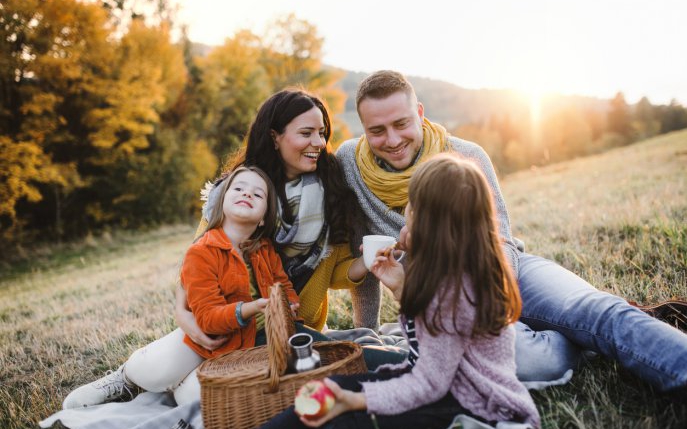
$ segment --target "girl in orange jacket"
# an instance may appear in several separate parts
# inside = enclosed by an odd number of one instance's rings
[[[294,312],[298,305],[298,297],[282,266],[281,260],[268,237],[272,236],[276,223],[276,196],[273,184],[265,173],[257,167],[239,167],[219,184],[218,195],[209,211],[209,221],[204,233],[188,248],[181,270],[181,282],[186,290],[188,303],[200,328],[207,334],[226,336],[229,340],[219,348],[212,350],[205,349],[179,330],[173,335],[168,335],[138,350],[117,370],[94,382],[80,387],[69,394],[62,405],[66,409],[100,404],[121,397],[123,393],[137,387],[156,392],[173,391],[177,403],[185,403],[200,397],[200,387],[194,371],[205,359],[235,350],[253,347],[259,330],[264,326],[264,310],[268,301],[268,289],[274,282],[281,282]]]
[[[233,350],[254,347],[257,330],[265,326],[262,313],[267,303],[268,288],[277,281],[283,284],[289,300],[295,308],[299,299],[282,267],[281,260],[269,239],[276,225],[276,197],[272,183],[263,171],[255,167],[240,167],[219,184],[219,199],[209,211],[209,221],[205,231],[187,251],[181,271],[181,282],[186,290],[188,303],[200,328],[208,335],[225,335],[230,338],[223,346],[211,351],[193,342],[189,336],[185,334],[184,342],[201,356],[207,358],[221,355]]]

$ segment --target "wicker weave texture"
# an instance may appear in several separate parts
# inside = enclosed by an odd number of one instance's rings
[[[201,404],[204,426],[208,429],[225,429],[229,428],[246,429],[257,427],[284,409],[293,404],[297,390],[308,381],[338,374],[342,375],[363,373],[367,371],[360,346],[352,342],[338,341],[315,343],[313,347],[320,353],[322,366],[310,371],[294,374],[285,374],[288,349],[288,337],[294,332],[293,321],[285,294],[279,285],[271,286],[270,301],[266,315],[267,345],[244,350],[238,350],[216,358],[208,360],[199,366],[197,373],[201,388]]]

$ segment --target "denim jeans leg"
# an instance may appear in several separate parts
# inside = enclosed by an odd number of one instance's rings
[[[516,375],[521,382],[549,382],[561,379],[568,370],[577,368],[582,359],[582,350],[560,333],[552,330],[538,331],[533,330],[522,322],[516,322],[515,327],[516,332],[515,349]]]
[[[600,353],[607,357],[618,360],[622,366],[661,391],[666,391],[687,386],[687,335],[631,306],[622,298],[598,290],[582,279],[554,262],[531,254],[520,253],[518,282],[523,302],[521,321],[536,330],[555,330],[580,347]]]

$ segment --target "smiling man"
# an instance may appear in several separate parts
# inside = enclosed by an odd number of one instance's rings
[[[491,161],[485,151],[478,145],[449,135],[443,127],[428,120],[411,84],[399,72],[379,71],[367,77],[359,86],[356,98],[357,110],[364,129],[364,136],[343,143],[337,153],[348,185],[354,190],[366,217],[366,233],[399,236],[404,223],[403,210],[407,202],[409,180],[416,167],[434,154],[446,151],[455,151],[478,165],[487,178],[494,198],[503,250],[517,280],[523,302],[522,315],[516,326],[516,360],[518,377],[523,381],[552,381],[578,364],[582,350],[591,350],[617,360],[626,368],[663,392],[687,387],[687,335],[631,306],[622,298],[599,291],[581,278],[552,261],[527,253],[516,245],[511,233],[509,217]],[[379,320],[380,287],[369,275],[365,285],[352,291],[355,325],[376,328]]]

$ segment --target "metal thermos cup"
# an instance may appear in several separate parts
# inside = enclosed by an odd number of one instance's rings
[[[312,336],[306,333],[297,333],[290,337],[288,341],[290,348],[290,354],[288,360],[288,364],[290,371],[298,373],[311,370],[320,367],[321,362],[319,353],[312,348],[313,340]]]

